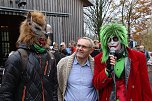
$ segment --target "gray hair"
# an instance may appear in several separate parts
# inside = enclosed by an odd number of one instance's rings
[[[85,39],[89,41],[90,43],[90,47],[93,48],[94,47],[94,43],[92,39],[88,37],[82,37],[78,40],[83,39]]]

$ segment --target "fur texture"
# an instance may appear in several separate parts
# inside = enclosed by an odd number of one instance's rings
[[[42,13],[38,11],[32,11],[34,12],[30,12],[27,14],[27,18],[21,23],[20,30],[20,34],[18,40],[17,39],[17,44],[23,43],[24,44],[28,46],[29,47],[30,45],[37,44],[45,48],[48,48],[50,43],[50,39],[46,37],[45,38],[46,30],[46,19],[43,13]],[[43,45],[38,41],[41,39],[43,39],[45,44]]]

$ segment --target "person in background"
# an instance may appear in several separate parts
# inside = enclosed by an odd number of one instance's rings
[[[72,51],[71,53],[70,43],[69,43],[67,48],[66,46],[66,49],[69,55],[71,55]]]
[[[61,42],[60,47],[60,52],[67,56],[69,55],[66,49],[66,46],[65,42]]]
[[[93,58],[94,57],[98,54],[100,53],[99,42],[98,40],[94,40],[94,49],[92,53],[90,54]]]
[[[54,41],[53,47],[51,51],[55,57],[56,61],[56,65],[63,57],[67,56],[65,55],[59,51],[58,46],[59,45],[55,42]]]
[[[53,54],[55,58],[56,62],[56,66],[57,64],[61,58],[65,57],[65,55],[59,51],[59,48],[57,43],[55,42],[53,42],[53,46],[51,47],[49,47],[49,49]],[[53,34],[51,25],[47,24],[46,31],[47,31],[46,35],[50,41],[54,40],[52,39],[50,39],[50,35],[52,34]],[[51,42],[50,43],[51,46]],[[52,36],[53,36],[54,35],[52,35]]]
[[[95,87],[99,92],[99,101],[152,101],[152,91],[150,86],[150,82],[148,76],[148,72],[146,63],[146,59],[145,55],[140,52],[137,51],[130,48],[128,48],[128,43],[127,30],[125,26],[121,24],[115,23],[110,23],[101,27],[100,32],[100,36],[102,47],[102,52],[99,54],[94,58],[95,62],[94,75],[93,79],[93,83]]]
[[[54,56],[48,50],[50,42],[49,38],[46,34],[46,19],[43,13],[42,13],[38,11],[32,11],[27,14],[27,18],[21,23],[20,29],[20,33],[19,37],[17,41],[18,50],[17,50],[9,56],[5,64],[5,72],[2,78],[2,83],[0,89],[0,101],[58,101],[57,96],[57,89],[58,85],[57,78],[57,68],[56,68]]]
[[[53,39],[51,39],[51,37],[53,33],[51,25],[47,24],[46,27],[46,34],[44,35],[48,38],[47,41],[48,39],[50,43],[47,45],[49,45],[48,49],[52,49],[52,43]]]
[[[71,41],[69,44],[69,47],[71,51],[71,55],[72,54],[76,51],[76,45],[75,41]]]
[[[146,57],[146,61],[147,63],[150,58],[150,56],[148,52],[143,45],[140,45],[139,50],[140,52],[144,53],[144,54]]]
[[[48,35],[49,39],[50,37],[50,35],[53,34],[52,28],[51,25],[47,24],[46,31],[47,31],[46,35]],[[53,41],[53,39],[51,39],[49,40]]]
[[[138,51],[140,51],[140,45],[138,44],[134,46],[136,47],[132,48]]]
[[[86,37],[83,37],[79,39],[76,46],[76,53],[75,51],[72,55],[62,58],[59,62],[57,66],[57,75],[59,83],[58,92],[58,101],[97,101],[97,93],[92,83],[93,74],[94,68],[94,61],[90,54],[92,52],[94,44],[92,40],[90,38]]]

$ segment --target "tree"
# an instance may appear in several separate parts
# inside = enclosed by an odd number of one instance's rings
[[[151,13],[151,1],[149,0],[121,0],[120,2],[122,9],[122,23],[126,23],[128,28],[128,35],[130,40],[131,34],[137,34],[138,34],[142,32],[142,31],[147,29],[148,28],[148,24],[147,24],[150,19]],[[136,36],[135,38],[137,37],[138,38],[136,35],[132,35],[135,36]]]
[[[151,14],[151,1],[149,0],[119,0],[121,1],[115,0],[93,0],[94,6],[87,8],[85,8],[84,13],[85,19],[85,23],[91,31],[95,34],[99,35],[100,27],[106,23],[111,22],[120,22],[126,26],[127,27],[129,39],[130,39],[132,35],[137,37],[134,38],[140,39],[139,38],[138,34],[143,32],[142,31],[147,29],[149,26],[148,27],[148,22],[150,18]]]
[[[100,27],[104,24],[109,22],[113,20],[111,19],[115,19],[114,18],[113,16],[117,15],[117,12],[114,11],[117,7],[114,2],[114,0],[93,0],[93,2],[94,6],[88,7],[84,9],[84,18],[85,18],[84,20],[86,25],[92,32],[94,34],[99,36]]]
[[[140,41],[141,39],[141,44],[145,46],[145,47],[148,51],[152,51],[152,40],[151,42],[152,36],[152,18],[151,16],[151,21],[149,23],[149,27],[146,31],[145,29],[145,34],[143,34],[142,33],[141,38]]]

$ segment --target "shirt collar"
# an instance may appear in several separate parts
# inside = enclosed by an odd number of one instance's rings
[[[75,64],[75,65],[80,63],[78,62],[76,57],[77,56],[75,56],[73,64]],[[82,66],[90,66],[89,60],[87,59],[86,63]]]

